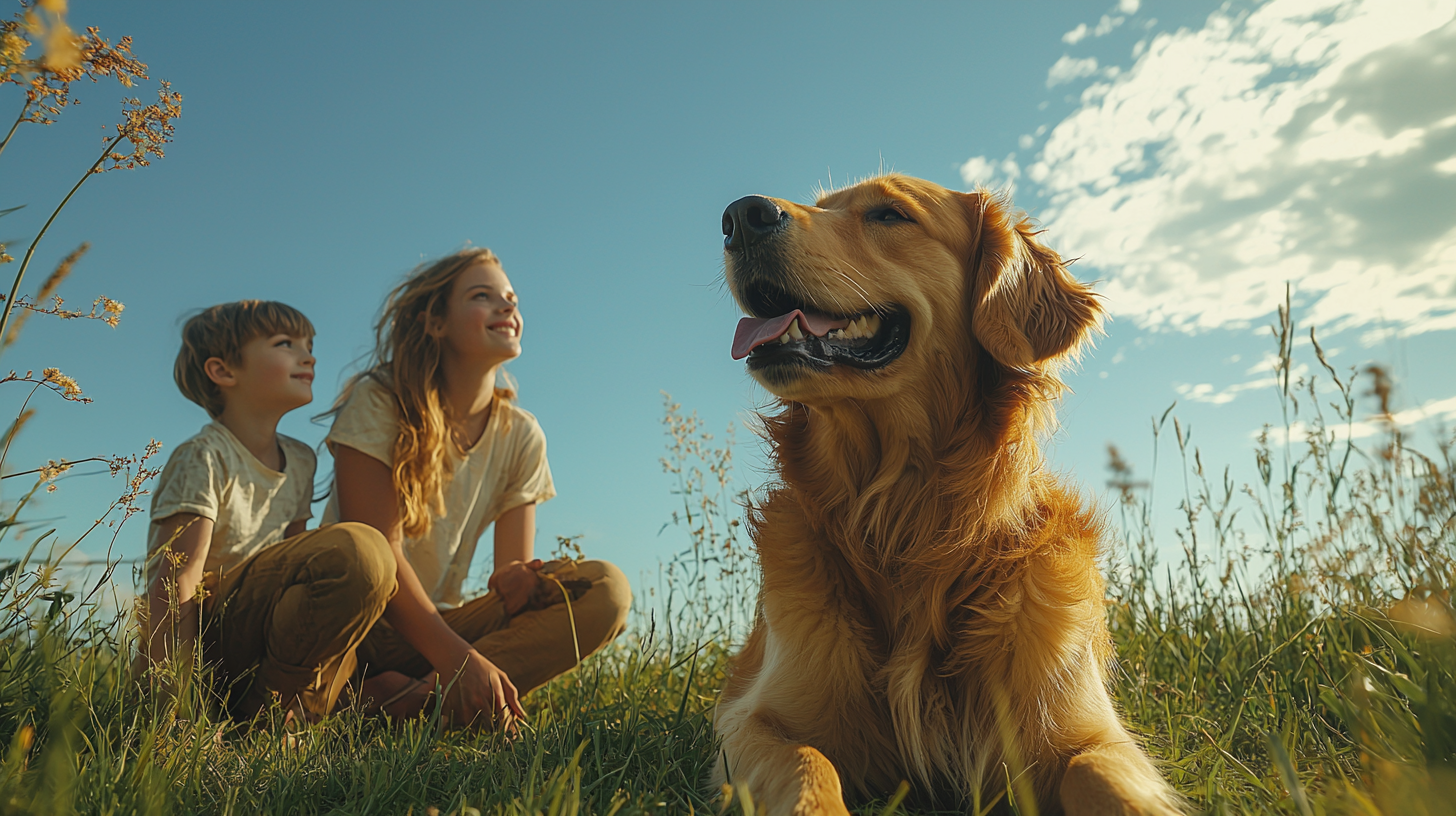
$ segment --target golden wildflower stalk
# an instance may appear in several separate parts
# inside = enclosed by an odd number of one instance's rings
[[[125,137],[125,132],[120,132],[103,150],[101,155],[76,183],[53,211],[39,232],[30,244],[18,270],[0,316],[0,337],[4,337],[19,289],[38,245],[60,213],[88,178],[101,167],[113,150]]]
[[[66,24],[67,3],[63,0],[36,0],[22,3],[23,11],[15,20],[0,21],[0,84],[18,85],[25,89],[25,103],[0,145],[1,154],[22,122],[50,125],[71,102],[71,83],[84,78],[112,77],[129,89],[137,78],[147,78],[146,65],[131,55],[131,39],[125,36],[114,45],[102,38],[97,28],[89,26],[84,34],[78,34]],[[157,104],[143,106],[139,99],[126,99],[115,137],[108,140],[99,157],[57,206],[28,247],[0,316],[0,337],[7,343],[14,338],[6,333],[21,284],[38,245],[56,218],[90,175],[111,169],[147,166],[147,156],[162,157],[161,147],[172,138],[172,119],[180,114],[181,95],[171,91],[168,83],[162,81]],[[44,50],[38,60],[24,57],[32,38],[39,38]],[[130,154],[113,152],[125,140],[133,145]]]
[[[35,298],[34,303],[38,304],[50,298],[69,275],[78,261],[90,248],[89,242],[84,242],[63,259],[49,277],[45,280]],[[17,316],[13,324],[0,342],[0,349],[7,347],[15,342],[32,309],[28,309]]]
[[[131,37],[124,37],[114,45],[102,38],[97,28],[89,26],[84,34],[76,34],[65,21],[66,3],[56,0],[22,3],[24,11],[11,20],[0,21],[0,84],[15,84],[25,89],[25,101],[18,116],[0,145],[1,154],[21,123],[51,124],[64,108],[71,104],[70,84],[83,78],[113,77],[125,87],[131,87],[137,78],[145,79],[147,66],[130,54]],[[31,37],[43,45],[39,58],[26,59],[25,54],[32,44]]]
[[[5,336],[18,292],[38,245],[61,212],[84,183],[94,174],[117,168],[129,169],[148,164],[147,156],[163,156],[161,146],[170,140],[173,127],[170,120],[180,115],[181,95],[171,91],[169,83],[162,82],[158,93],[159,103],[143,107],[138,99],[127,100],[129,107],[123,110],[124,124],[117,125],[117,135],[108,142],[95,162],[90,166],[53,211],[39,232],[31,242],[24,256],[0,315],[0,339]],[[116,153],[115,149],[123,141],[130,141],[133,148],[130,154]],[[111,167],[104,166],[111,161]]]
[[[19,430],[34,413],[28,409],[28,405],[35,392],[43,383],[38,382],[33,387],[22,404],[15,421],[11,427],[11,432],[6,435],[3,448],[0,452],[0,470],[2,470],[10,448]],[[20,511],[18,506],[16,512]]]
[[[26,121],[26,117],[30,109],[30,102],[27,100],[16,119],[2,141],[0,141],[0,153],[3,153],[8,144],[22,122]]]

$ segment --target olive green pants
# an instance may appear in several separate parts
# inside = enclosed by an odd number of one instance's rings
[[[251,716],[276,694],[290,699],[296,694],[307,711],[320,716],[330,711],[355,669],[355,650],[381,615],[396,589],[396,562],[385,537],[371,527],[358,523],[340,523],[309,531],[269,547],[220,574],[209,573],[203,577],[209,593],[202,610],[202,641],[205,657],[215,667],[227,691],[228,708],[234,715]]]
[[[385,538],[369,525],[340,523],[309,531],[269,547],[222,574],[203,577],[209,593],[202,616],[204,655],[216,667],[227,690],[229,710],[236,715],[251,716],[275,695],[298,698],[307,711],[320,717],[332,710],[346,684],[358,675],[370,676],[389,669],[420,678],[433,669],[381,616],[397,587],[395,559]],[[441,613],[448,625],[506,673],[522,695],[565,672],[623,632],[632,595],[624,574],[610,563],[589,561],[559,566],[560,579],[588,579],[591,587],[568,605],[559,602],[509,616],[496,593],[490,593]],[[548,581],[539,596],[550,600],[552,584]]]
[[[487,593],[458,607],[440,610],[446,623],[481,654],[506,673],[522,697],[594,653],[624,631],[631,600],[629,583],[618,567],[604,561],[585,561],[577,563],[550,563],[544,568],[570,587],[572,579],[586,579],[591,587],[578,597],[571,593],[571,604],[561,602],[562,589],[546,578],[537,594],[551,604],[509,615],[497,593]],[[357,650],[358,663],[365,677],[391,670],[413,677],[423,677],[434,669],[423,656],[384,620],[371,629]]]

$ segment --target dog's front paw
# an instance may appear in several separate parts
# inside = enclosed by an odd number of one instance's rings
[[[1146,759],[1134,750],[1118,747],[1111,747],[1079,755],[1071,760],[1062,781],[1060,794],[1065,813],[1069,816],[1180,816],[1183,812],[1174,793],[1154,771]]]
[[[830,761],[818,749],[801,745],[795,751],[797,766],[795,775],[798,786],[798,795],[793,808],[788,812],[793,816],[849,816],[849,812],[845,806],[839,774]]]

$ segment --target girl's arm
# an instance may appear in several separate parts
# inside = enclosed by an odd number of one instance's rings
[[[515,688],[505,673],[484,657],[447,625],[427,594],[404,553],[397,494],[389,467],[375,458],[346,445],[333,446],[340,521],[364,522],[384,534],[396,559],[398,590],[385,608],[385,619],[437,670],[440,687],[455,683],[446,707],[467,724],[479,714],[502,715],[508,728],[513,716],[524,717]]]
[[[142,628],[146,638],[138,655],[141,669],[159,662],[173,655],[174,644],[184,650],[181,656],[189,656],[198,635],[199,624],[197,588],[202,579],[214,525],[211,519],[189,513],[176,513],[159,522],[159,540],[171,543],[157,556],[158,562],[146,592],[146,619]]]
[[[498,571],[500,565],[516,562],[528,562],[532,560],[536,505],[532,503],[519,506],[505,512],[495,522],[494,545],[494,556]]]
[[[542,566],[542,560],[532,558],[536,507],[534,503],[516,507],[502,514],[494,523],[494,571],[488,582],[489,589],[500,593],[508,613],[514,614],[526,606],[541,580],[538,573]]]

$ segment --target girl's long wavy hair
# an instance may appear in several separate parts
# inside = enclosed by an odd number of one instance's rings
[[[498,257],[491,250],[482,247],[463,250],[416,267],[387,297],[376,327],[376,345],[368,368],[347,382],[333,408],[336,413],[348,400],[357,384],[366,376],[375,379],[392,391],[398,415],[398,434],[393,447],[392,481],[399,497],[402,529],[407,537],[415,538],[427,535],[435,518],[445,514],[443,493],[453,468],[447,461],[451,447],[463,456],[451,434],[448,403],[443,399],[444,384],[441,341],[427,330],[432,320],[444,321],[453,285],[462,272],[477,264],[500,264]],[[515,400],[515,387],[496,387],[491,410],[496,410],[502,400]],[[508,386],[515,386],[508,374],[501,373]]]

